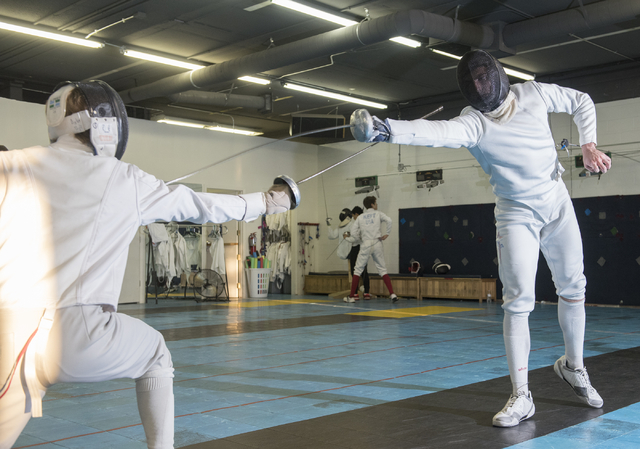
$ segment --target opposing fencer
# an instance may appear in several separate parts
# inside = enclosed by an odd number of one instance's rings
[[[583,273],[583,256],[580,232],[570,197],[561,177],[564,170],[558,159],[547,115],[552,112],[571,114],[578,129],[585,168],[593,172],[606,172],[611,166],[611,158],[596,149],[596,116],[594,103],[587,94],[557,85],[532,82],[511,85],[500,63],[487,52],[477,49],[464,55],[457,68],[458,86],[470,104],[459,116],[447,121],[414,121],[380,120],[363,110],[356,111],[352,117],[354,135],[361,141],[387,141],[392,143],[434,147],[467,148],[489,176],[496,199],[495,213],[497,232],[496,242],[499,264],[499,275],[503,284],[504,316],[503,329],[508,365],[513,388],[507,404],[493,419],[493,426],[513,427],[536,413],[533,399],[528,387],[528,363],[530,348],[528,317],[535,305],[535,280],[539,251],[542,251],[552,273],[558,296],[558,318],[564,336],[565,352],[554,364],[555,373],[570,385],[579,398],[591,407],[602,408],[603,400],[591,384],[582,359],[585,327],[585,277]]]
[[[267,193],[253,193],[239,196],[197,193],[181,185],[169,186],[135,166],[121,161],[128,139],[128,121],[124,105],[116,92],[103,81],[67,83],[53,93],[46,104],[46,117],[51,144],[0,153],[0,386],[0,449],[11,447],[31,417],[41,416],[41,399],[49,386],[59,382],[94,382],[120,378],[134,378],[138,407],[149,448],[173,448],[173,368],[170,354],[160,333],[141,321],[116,312],[124,274],[129,245],[140,226],[157,221],[224,222],[230,220],[252,220],[263,214],[284,212],[291,207],[291,193],[286,185],[273,186]]]

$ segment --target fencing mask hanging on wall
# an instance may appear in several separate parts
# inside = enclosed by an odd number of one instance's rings
[[[95,155],[110,156],[121,159],[125,151],[128,139],[128,119],[125,106],[121,98],[113,88],[103,81],[96,80],[87,82],[67,82],[57,87],[55,91],[49,98],[46,105],[46,117],[50,141],[54,142],[61,136],[65,134],[75,134],[90,130],[90,140]],[[82,111],[67,115],[67,99],[69,95],[76,87],[81,91],[87,104],[87,110]]]
[[[473,50],[465,54],[459,62],[457,69],[457,77],[458,85],[464,97],[469,101],[470,105],[482,112],[489,112],[494,110],[500,106],[504,101],[509,93],[510,84],[507,76],[502,66],[494,57],[484,50]]]

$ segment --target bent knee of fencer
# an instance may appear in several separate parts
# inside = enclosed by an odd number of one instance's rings
[[[161,335],[160,337],[153,362],[144,374],[138,378],[136,378],[136,381],[141,379],[152,378],[174,378],[174,370],[170,352],[166,345],[164,339]]]
[[[585,299],[584,295],[582,298],[576,299],[571,299],[560,296],[559,297],[559,302],[561,301],[569,305],[577,305],[584,304],[585,300]]]
[[[584,275],[575,277],[577,278],[566,285],[562,286],[557,286],[557,296],[568,301],[579,301],[585,299],[586,283],[586,279]]]
[[[521,315],[525,314],[526,316],[535,309],[535,296],[531,295],[520,295],[514,296],[503,294],[503,301],[502,308],[505,312],[514,315]]]

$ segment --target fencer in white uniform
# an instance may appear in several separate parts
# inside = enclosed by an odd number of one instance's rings
[[[360,249],[355,265],[350,294],[346,302],[356,302],[360,297],[356,294],[359,283],[359,279],[367,265],[370,257],[374,260],[378,273],[382,278],[390,294],[390,298],[395,302],[398,299],[394,292],[390,278],[387,273],[382,242],[389,236],[392,228],[392,219],[385,214],[377,210],[377,199],[371,195],[362,200],[366,210],[356,219],[349,236],[345,232],[345,239],[354,245],[358,240],[361,242]]]
[[[333,228],[329,226],[329,219],[327,220],[328,228],[328,238],[331,240],[339,239],[339,243],[336,252],[339,258],[345,260],[347,259],[352,248],[353,244],[359,244],[359,242],[353,243],[344,238],[344,234],[350,232],[354,222],[351,211],[347,208],[342,210],[339,216],[340,222],[338,228]]]
[[[46,116],[52,145],[0,152],[0,380],[0,449],[11,447],[31,417],[41,416],[41,399],[50,385],[60,382],[94,382],[120,378],[135,378],[138,407],[149,448],[173,448],[173,368],[170,354],[160,333],[141,321],[116,312],[121,289],[129,246],[139,227],[159,220],[221,223],[230,220],[252,220],[265,213],[284,212],[291,207],[290,193],[280,185],[269,191],[238,196],[196,193],[182,185],[169,186],[135,166],[119,161],[126,147],[128,128],[125,107],[117,93],[104,82],[69,83],[58,90],[48,100]]]
[[[355,112],[351,120],[355,123],[354,135],[361,141],[386,141],[398,144],[453,148],[466,147],[478,161],[490,180],[496,199],[495,213],[497,232],[496,239],[500,278],[503,284],[504,338],[513,391],[507,404],[493,419],[493,426],[510,427],[534,415],[535,407],[528,386],[528,362],[530,347],[528,317],[535,305],[535,280],[539,251],[542,251],[552,273],[558,296],[558,316],[565,342],[565,354],[554,365],[555,373],[567,382],[582,401],[595,408],[602,407],[603,401],[591,384],[582,360],[585,325],[585,285],[581,237],[571,199],[561,177],[563,169],[559,162],[547,115],[552,112],[572,114],[578,129],[585,167],[592,172],[606,172],[611,166],[610,158],[596,149],[596,117],[594,104],[587,94],[555,85],[531,82],[511,86],[499,62],[485,51],[477,50],[466,54],[459,63],[457,73],[459,87],[471,106],[464,109],[460,115],[448,121],[417,120],[413,121],[380,120],[361,110]]]
[[[351,230],[358,214],[345,207],[339,215],[340,221],[339,227],[336,229],[328,227],[328,238],[331,240],[339,239],[339,244],[336,251],[338,256],[342,259],[348,261],[348,267],[350,275],[353,276],[357,258],[359,252],[361,241],[352,237],[348,240],[346,236],[351,235]],[[364,295],[365,300],[371,299],[369,278],[366,265],[361,275],[363,279]],[[346,302],[356,302],[348,296],[342,299]],[[327,219],[327,224],[330,224],[330,219]]]

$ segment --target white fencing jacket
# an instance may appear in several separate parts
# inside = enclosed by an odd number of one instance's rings
[[[357,218],[351,229],[351,236],[346,238],[346,240],[355,244],[359,240],[364,244],[372,240],[378,240],[384,235],[389,235],[392,228],[392,219],[385,214],[372,208],[368,208]],[[381,225],[382,223],[386,224],[386,231],[383,235]]]
[[[447,121],[430,121],[426,120],[404,121],[389,120],[391,133],[390,143],[407,144],[421,146],[458,148],[466,147],[478,161],[485,172],[489,175],[494,194],[498,197],[519,201],[527,204],[534,203],[553,189],[564,170],[558,160],[556,148],[548,122],[548,113],[552,112],[572,114],[578,129],[581,145],[592,142],[596,143],[596,118],[595,107],[590,97],[585,93],[551,84],[528,82],[511,86],[511,91],[516,95],[517,111],[511,120],[504,124],[497,124],[472,107],[465,108],[459,116]]]
[[[259,193],[238,196],[197,193],[181,185],[169,186],[135,166],[110,157],[94,156],[88,148],[68,134],[47,148],[39,146],[0,153],[0,288],[0,307],[64,307],[86,304],[107,305],[109,309],[116,309],[123,279],[129,246],[139,227],[157,221],[188,221],[196,223],[220,223],[230,220],[253,220],[267,211],[264,195]]]
[[[355,220],[349,219],[348,223],[336,229],[328,227],[328,237],[330,240],[339,239],[339,244],[337,250],[337,254],[340,259],[346,260],[353,246],[360,244],[360,241],[356,239],[351,239],[351,241],[344,238],[344,233],[351,232],[352,227]]]

